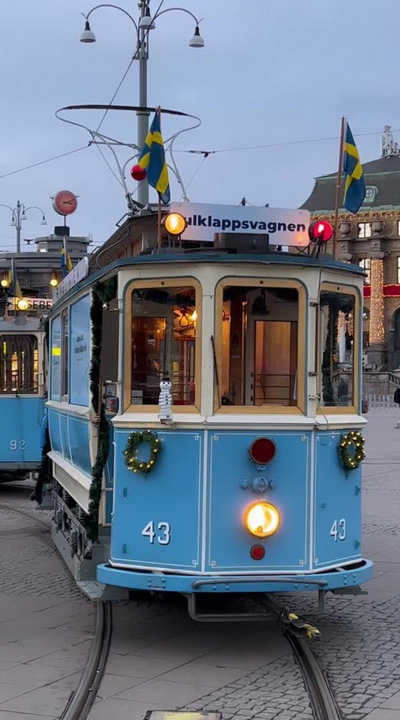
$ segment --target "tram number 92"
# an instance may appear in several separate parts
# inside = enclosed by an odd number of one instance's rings
[[[10,440],[10,450],[14,451],[19,450],[25,450],[26,448],[26,441],[24,440]]]
[[[347,533],[347,526],[346,519],[342,518],[334,521],[330,530],[330,534],[334,539],[335,543],[339,540],[342,541],[346,539]]]
[[[150,543],[154,544],[155,540],[159,545],[168,545],[171,540],[171,528],[169,522],[162,521],[157,524],[154,523],[154,521],[151,521],[146,524],[141,533],[141,535],[148,538]]]

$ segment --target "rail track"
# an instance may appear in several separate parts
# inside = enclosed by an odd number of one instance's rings
[[[110,646],[112,631],[112,608],[110,602],[95,602],[96,616],[94,637],[88,658],[78,686],[71,694],[65,707],[58,720],[85,720],[95,699],[105,668]],[[45,542],[50,542],[53,547],[49,524],[37,518],[30,512],[17,508],[5,503],[0,503],[0,510],[13,513],[29,519],[35,524],[46,530],[41,539]]]
[[[337,704],[328,680],[323,672],[310,648],[309,640],[305,639],[305,635],[317,637],[319,633],[314,627],[286,610],[275,598],[268,596],[262,604],[278,618],[281,628],[291,647],[295,659],[303,676],[309,697],[315,720],[343,720],[343,716]],[[96,616],[95,629],[92,646],[80,681],[76,690],[72,692],[59,720],[86,720],[97,693],[105,670],[111,641],[112,629],[112,607],[110,602],[95,602]],[[42,540],[50,542],[49,525],[29,512],[1,502],[0,510],[14,513],[29,519],[46,531]]]

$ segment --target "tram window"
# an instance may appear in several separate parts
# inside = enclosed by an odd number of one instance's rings
[[[286,287],[251,287],[233,286],[224,288],[223,295],[222,334],[222,356],[220,390],[221,405],[258,406],[270,405],[287,406],[297,406],[298,334],[299,297],[297,289]]]
[[[160,381],[168,376],[172,384],[172,397],[174,405],[195,405],[195,362],[197,313],[196,308],[196,292],[194,287],[182,287],[148,288],[134,289],[132,294],[131,361],[131,405],[159,405]]]
[[[321,364],[320,383],[320,406],[354,406],[354,344],[355,332],[354,328],[355,308],[355,299],[353,295],[332,291],[322,290],[320,300],[320,359]]]
[[[62,394],[63,398],[68,399],[68,395],[69,385],[68,387],[69,377],[68,359],[69,351],[69,320],[68,309],[65,309],[62,313],[62,383]]]
[[[0,336],[1,347],[0,362],[0,392],[4,394],[19,393],[35,394],[38,393],[38,341],[36,336],[19,334],[17,335],[4,335]]]

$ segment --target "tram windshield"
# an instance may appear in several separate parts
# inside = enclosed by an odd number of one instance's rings
[[[220,399],[222,405],[261,406],[268,405],[297,406],[298,334],[298,323],[299,305],[298,290],[290,287],[265,287],[227,286],[223,291],[222,324],[222,355]]]
[[[155,288],[142,288],[134,289],[132,295],[131,360],[131,405],[159,405],[160,381],[167,376],[172,384],[173,405],[195,405],[195,362],[197,313],[196,308],[196,292],[194,287],[187,286],[179,287],[161,287]]]
[[[13,335],[0,335],[1,348],[0,357],[0,391],[2,394],[21,393],[34,394],[38,393],[38,341],[36,336],[19,334]]]
[[[320,298],[320,356],[321,367],[320,378],[321,382],[320,395],[320,406],[354,406],[354,349],[355,295],[334,291],[322,290]]]

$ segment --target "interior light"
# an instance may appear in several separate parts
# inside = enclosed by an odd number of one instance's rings
[[[265,501],[261,501],[253,504],[246,509],[244,518],[247,529],[253,535],[260,538],[264,538],[273,534],[278,530],[280,523],[280,515],[278,510],[276,507]]]
[[[9,286],[9,282],[7,278],[5,277],[4,276],[0,283],[3,288],[7,288]]]
[[[185,218],[181,214],[177,213],[170,213],[164,218],[163,223],[164,226],[169,235],[177,236],[183,233],[187,226],[187,222]]]
[[[194,310],[191,316],[190,315],[190,320],[194,322],[196,321],[198,316],[197,313],[196,309],[194,309]]]

